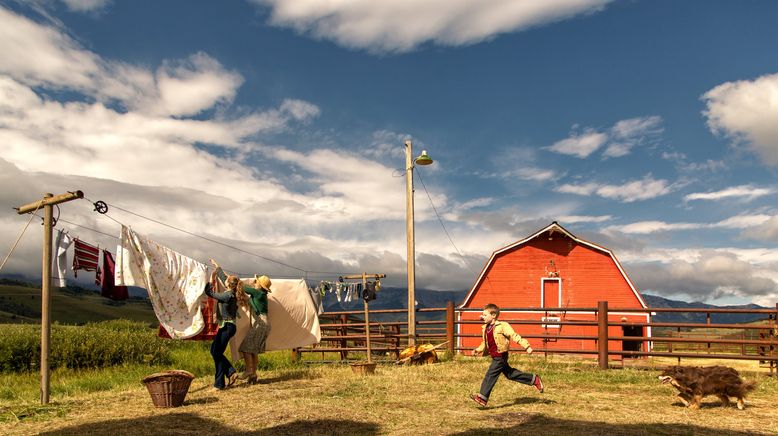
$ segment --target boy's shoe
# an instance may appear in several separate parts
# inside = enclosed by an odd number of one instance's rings
[[[533,386],[541,393],[545,392],[544,391],[544,386],[542,382],[541,378],[539,375],[535,375],[535,379],[533,383]]]
[[[487,407],[487,400],[483,399],[480,395],[481,394],[471,394],[469,397],[479,405],[483,407]]]

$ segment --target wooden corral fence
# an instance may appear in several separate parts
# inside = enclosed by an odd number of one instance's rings
[[[704,358],[758,361],[773,374],[778,367],[778,303],[775,309],[749,309],[609,308],[607,302],[600,302],[596,308],[542,308],[549,313],[576,312],[594,312],[596,316],[592,321],[558,319],[553,322],[558,328],[547,329],[541,334],[522,334],[522,325],[535,326],[548,324],[547,320],[510,319],[518,313],[538,313],[538,308],[502,308],[501,320],[507,321],[525,338],[534,343],[541,342],[544,346],[533,346],[535,353],[552,354],[597,355],[599,367],[607,369],[610,361],[651,356],[677,358],[680,364],[681,358]],[[322,337],[319,345],[294,350],[297,359],[304,353],[321,353],[319,361],[333,362],[364,358],[366,350],[366,332],[362,311],[344,311],[340,312],[326,312],[320,316]],[[471,350],[473,346],[460,346],[464,342],[480,341],[480,335],[461,333],[462,325],[479,324],[477,320],[459,320],[461,313],[477,310],[456,308],[450,301],[446,308],[419,308],[416,313],[416,343],[448,343],[445,349],[452,354]],[[370,337],[373,355],[388,361],[394,361],[408,344],[407,325],[407,311],[403,309],[370,310]],[[644,314],[670,313],[705,314],[706,322],[652,322],[616,321],[608,316],[609,312]],[[751,315],[760,319],[750,323],[713,323],[712,319],[721,314]],[[651,335],[631,336],[609,334],[609,327],[639,327],[644,331],[651,331]],[[548,346],[560,340],[579,340],[592,345],[581,349],[565,349]],[[564,334],[566,325],[577,326],[590,326],[591,334]],[[631,343],[639,346],[614,349],[608,343]]]

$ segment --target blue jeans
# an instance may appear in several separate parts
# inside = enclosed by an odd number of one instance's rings
[[[484,400],[488,400],[492,390],[498,379],[501,373],[510,380],[528,385],[532,385],[536,376],[530,373],[526,373],[511,367],[508,363],[508,354],[507,352],[498,357],[493,357],[490,365],[483,380],[480,391],[480,395]]]
[[[236,334],[236,326],[232,323],[225,323],[218,331],[211,345],[210,352],[213,358],[215,365],[215,380],[214,387],[221,388],[225,388],[225,379],[237,371],[235,369],[224,354],[230,339]]]

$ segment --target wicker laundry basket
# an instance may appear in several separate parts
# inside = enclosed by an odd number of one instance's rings
[[[183,370],[168,370],[147,376],[141,381],[146,385],[155,407],[161,408],[178,407],[182,405],[194,376],[193,374]]]

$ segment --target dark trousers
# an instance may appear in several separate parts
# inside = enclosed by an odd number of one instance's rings
[[[224,354],[230,339],[236,334],[236,326],[232,323],[225,323],[218,331],[215,336],[211,345],[210,352],[213,358],[215,365],[215,381],[214,386],[218,388],[225,388],[225,377],[228,377],[236,371]]]
[[[484,399],[488,399],[493,388],[499,378],[501,373],[510,380],[525,384],[530,385],[534,382],[534,374],[526,373],[511,367],[508,363],[508,351],[499,357],[493,357],[485,376],[480,389],[480,394]]]

